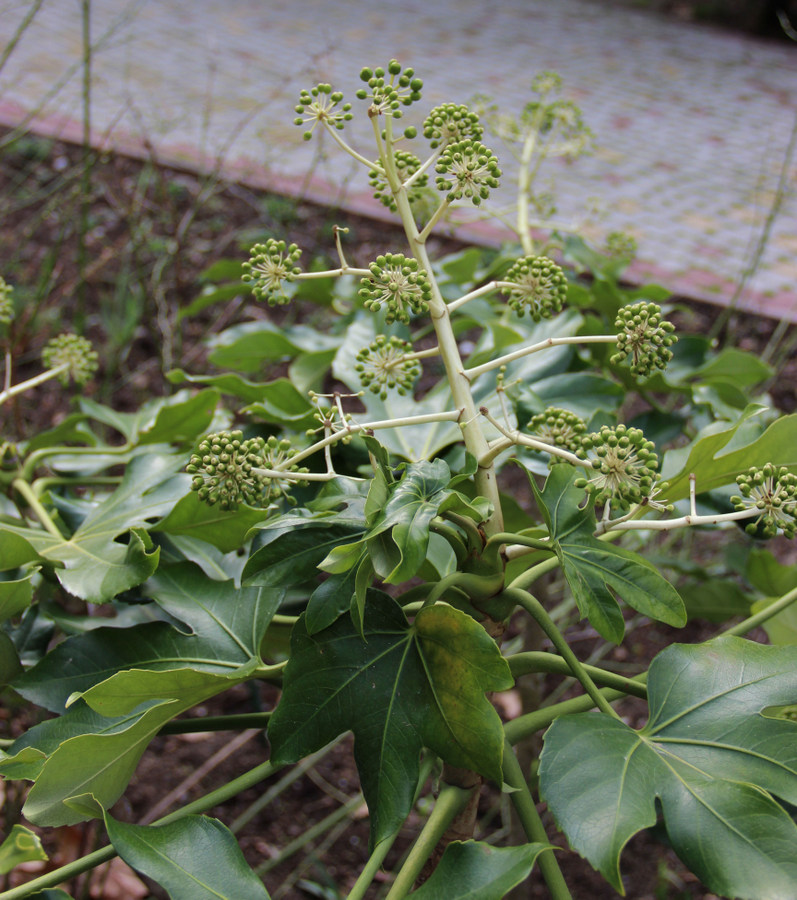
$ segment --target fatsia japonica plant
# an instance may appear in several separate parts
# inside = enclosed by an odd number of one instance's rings
[[[369,853],[347,897],[365,898],[418,799],[426,812],[409,852],[388,879],[387,898],[499,898],[529,878],[542,878],[556,900],[569,897],[566,843],[622,894],[621,853],[632,836],[661,822],[674,851],[711,891],[726,898],[797,898],[797,722],[797,648],[774,626],[797,598],[797,576],[755,541],[794,535],[797,524],[797,421],[752,402],[748,392],[771,373],[758,359],[730,348],[716,353],[702,337],[676,339],[661,288],[623,289],[613,276],[631,244],[616,235],[592,286],[568,278],[568,258],[583,266],[588,251],[555,233],[559,261],[541,253],[530,229],[531,184],[547,145],[554,156],[581,153],[590,137],[575,106],[551,98],[559,83],[551,74],[535,80],[536,98],[513,123],[496,123],[520,147],[516,250],[488,256],[475,248],[433,261],[428,240],[452,210],[482,209],[504,176],[477,112],[457,103],[441,104],[417,127],[399,122],[422,95],[422,79],[396,61],[361,73],[360,109],[372,124],[375,150],[361,153],[342,136],[357,107],[326,83],[301,93],[295,119],[311,139],[323,133],[360,163],[377,199],[396,214],[405,238],[360,267],[348,262],[343,230],[336,230],[337,266],[303,268],[300,247],[272,236],[255,245],[238,275],[257,300],[275,307],[294,302],[315,284],[334,284],[328,305],[338,318],[322,330],[259,319],[229,328],[210,343],[216,374],[169,373],[190,387],[125,414],[81,397],[78,411],[30,441],[4,441],[0,473],[6,492],[0,523],[1,674],[16,696],[52,714],[3,746],[0,769],[28,824],[17,823],[0,848],[0,872],[43,853],[40,831],[99,818],[110,844],[0,895],[3,899],[67,895],[56,886],[117,854],[177,898],[268,896],[225,824],[201,814],[350,733],[371,829]],[[271,755],[221,788],[148,824],[131,824],[112,811],[156,734],[190,728],[183,715],[235,685],[261,680],[282,688],[275,710],[244,717],[266,728]],[[709,586],[735,586],[724,617],[743,612],[743,619],[704,643],[672,643],[632,678],[579,657],[566,627],[578,618],[608,647],[644,618],[678,630],[689,618],[698,570]],[[710,535],[704,555],[731,541],[748,540],[747,568],[666,562],[676,533]],[[486,791],[507,796],[521,827],[509,835],[477,832],[479,795]],[[63,337],[48,350],[49,373],[81,379],[94,364],[85,346]],[[492,701],[525,682],[537,700],[503,720]],[[646,722],[635,728],[615,705],[629,697],[647,701]],[[544,695],[545,674],[570,678],[570,696]],[[203,729],[244,727],[234,716],[202,720]],[[759,624],[769,628],[773,646],[743,638]],[[103,606],[103,618],[77,615],[78,602]],[[0,399],[38,386],[39,378],[9,386]],[[284,374],[263,382],[256,374],[277,364]]]

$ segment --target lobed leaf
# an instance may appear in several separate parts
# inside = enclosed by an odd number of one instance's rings
[[[797,801],[797,723],[761,715],[767,707],[790,705],[797,699],[797,648],[767,647],[734,637],[720,637],[702,646],[672,645],[656,657],[650,669],[648,683],[650,722],[639,732],[603,714],[590,713],[561,717],[548,729],[540,764],[540,790],[571,845],[591,862],[618,891],[623,892],[619,866],[622,849],[633,835],[657,821],[656,803],[659,799],[672,848],[711,890],[724,896],[755,900],[793,896],[797,875],[797,826],[773,795],[793,804]]]
[[[403,822],[411,807],[419,773],[419,756],[424,745],[453,765],[473,769],[501,783],[503,733],[497,713],[485,696],[485,692],[508,689],[513,683],[508,667],[495,643],[472,618],[442,603],[422,610],[410,626],[398,604],[385,594],[370,590],[365,608],[362,636],[350,617],[341,617],[330,627],[311,636],[303,616],[293,630],[290,659],[284,674],[283,696],[268,726],[274,765],[288,764],[310,754],[349,729],[355,733],[355,759],[371,815],[371,840],[375,844],[390,834]]]

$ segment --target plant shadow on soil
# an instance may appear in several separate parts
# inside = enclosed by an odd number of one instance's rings
[[[244,317],[280,317],[278,321],[296,321],[296,309],[267,310],[241,296],[178,324],[176,312],[197,297],[199,273],[222,257],[245,258],[247,246],[270,235],[299,243],[306,258],[334,258],[333,224],[349,227],[345,243],[352,265],[365,265],[381,252],[403,248],[403,233],[384,224],[290,199],[257,194],[241,186],[115,156],[93,157],[82,277],[78,266],[82,160],[80,148],[24,134],[0,150],[0,273],[15,286],[20,314],[11,333],[17,377],[36,373],[41,348],[48,338],[82,319],[104,362],[91,395],[121,410],[133,410],[148,398],[170,390],[162,374],[165,363],[201,372],[204,364],[203,340]],[[348,737],[307,774],[295,783],[237,833],[248,861],[255,867],[339,807],[342,796],[353,797],[359,788]],[[273,898],[333,897],[346,895],[368,854],[368,819],[356,814],[347,828],[328,846],[305,850],[271,870],[264,878]],[[158,736],[145,754],[129,790],[114,811],[120,818],[134,822],[232,740],[230,732]],[[673,855],[663,834],[643,833],[630,842],[622,859],[628,897],[639,900],[711,897]],[[696,620],[680,633],[648,621],[636,625],[627,643],[608,652],[603,661],[629,673],[643,669],[654,655],[674,640],[694,642],[714,634],[715,627]],[[253,736],[176,801],[180,805],[225,783],[268,757],[263,733]],[[11,404],[11,430],[23,439],[56,422],[72,407],[61,390],[39,391],[35,403]],[[258,689],[238,687],[191,712],[191,716],[272,710],[278,698],[277,690],[265,684]],[[560,861],[576,900],[599,900],[619,896],[582,860],[571,853],[560,853]],[[766,346],[776,322],[742,314],[731,316],[727,334],[740,346],[758,353]],[[797,361],[788,359],[770,390],[776,405],[788,413],[797,409]],[[682,301],[679,328],[705,334],[717,312],[707,305]],[[228,824],[243,814],[277,776],[211,812]],[[586,659],[599,643],[598,635],[576,623],[570,635],[577,653]],[[405,850],[422,817],[414,811],[386,863],[387,872]],[[9,706],[0,716],[0,731],[14,737],[25,725],[25,714]],[[644,705],[630,699],[620,710],[635,727],[644,722]],[[480,812],[494,816],[501,800],[496,790],[483,789]],[[544,898],[548,891],[536,879],[517,896]],[[454,239],[442,239],[431,248],[433,256],[461,247]],[[89,824],[74,843],[88,848],[95,832]],[[380,876],[368,897],[375,898],[386,890],[388,876]],[[559,680],[547,675],[544,692],[555,689]],[[152,897],[166,896],[151,884]],[[319,316],[312,308],[303,315]]]

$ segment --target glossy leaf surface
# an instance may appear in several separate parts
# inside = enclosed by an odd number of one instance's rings
[[[656,823],[656,799],[660,801],[669,838],[676,852],[711,890],[724,896],[758,900],[792,896],[797,882],[797,826],[775,797],[793,804],[797,803],[797,723],[761,715],[766,707],[787,705],[797,700],[797,648],[768,647],[729,636],[701,645],[672,645],[653,660],[648,679],[650,722],[638,732],[616,719],[595,712],[559,718],[547,732],[540,767],[541,792],[572,846],[621,891],[620,853],[633,834]]]
[[[160,826],[140,826],[120,822],[106,814],[105,821],[109,837],[116,851],[128,865],[157,882],[166,889],[173,900],[269,900],[266,889],[248,865],[232,833],[217,819],[204,816],[189,816],[172,823]]]
[[[618,594],[628,605],[647,616],[677,627],[686,624],[686,613],[683,602],[674,587],[642,556],[593,537],[596,521],[592,507],[578,508],[584,497],[583,491],[572,486],[579,473],[570,465],[555,465],[541,492],[532,484],[567,581],[582,616],[587,618],[604,638],[616,642],[621,641],[625,630],[622,614],[614,594]]]
[[[448,900],[501,900],[511,890],[527,878],[540,852],[547,848],[545,844],[534,843],[513,847],[496,847],[478,841],[453,842],[448,845],[437,867],[429,879],[410,896],[419,900],[437,900],[444,897]]]
[[[283,696],[268,726],[276,766],[293,762],[315,751],[348,729],[354,732],[356,761],[371,815],[372,842],[377,843],[397,828],[410,810],[418,776],[420,751],[425,745],[454,765],[473,769],[500,783],[504,735],[497,714],[484,693],[509,688],[513,682],[507,665],[495,643],[473,619],[448,606],[438,605],[422,610],[411,626],[394,600],[379,592],[369,592],[365,606],[364,639],[346,615],[325,631],[309,636],[303,619],[294,627],[289,665],[285,671]]]

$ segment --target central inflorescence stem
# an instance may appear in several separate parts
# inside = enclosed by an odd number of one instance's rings
[[[483,458],[489,450],[488,442],[482,430],[482,418],[472,394],[470,381],[466,373],[452,326],[449,309],[441,293],[433,273],[426,246],[426,235],[418,231],[405,188],[396,176],[392,156],[392,123],[389,118],[386,122],[385,160],[386,175],[413,255],[426,272],[431,286],[431,295],[428,306],[438,342],[438,350],[445,369],[455,407],[461,410],[460,425],[467,450],[477,459]],[[490,462],[479,466],[475,475],[476,490],[489,500],[494,512],[484,526],[487,535],[503,531],[503,519],[494,465]]]

